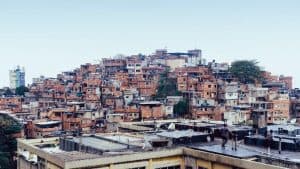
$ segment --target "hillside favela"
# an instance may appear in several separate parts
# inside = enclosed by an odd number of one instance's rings
[[[222,63],[202,57],[202,51],[198,49],[189,50],[185,52],[170,52],[166,49],[160,49],[149,55],[142,54],[104,58],[96,64],[87,63],[80,65],[73,70],[62,72],[55,77],[44,77],[34,78],[30,85],[24,86],[25,70],[19,66],[10,71],[10,88],[2,88],[0,101],[1,135],[1,142],[4,150],[9,148],[9,155],[2,157],[8,159],[8,164],[15,165],[21,169],[75,169],[79,168],[104,169],[208,169],[230,168],[235,169],[259,169],[300,168],[300,128],[299,123],[300,97],[300,89],[293,89],[293,77],[273,74],[260,68],[255,60],[241,60],[230,63]]]
[[[210,0],[53,0],[49,1],[29,0],[0,1],[0,169],[300,169],[300,75],[299,71],[300,55],[299,49],[300,39],[300,0],[281,1],[277,0]]]

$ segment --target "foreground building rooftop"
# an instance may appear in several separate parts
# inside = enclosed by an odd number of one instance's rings
[[[257,151],[253,151],[249,146],[239,146],[237,151],[232,150],[229,143],[226,148],[222,149],[218,141],[209,143],[204,142],[192,144],[175,144],[157,148],[151,147],[145,143],[147,139],[156,138],[162,141],[170,139],[179,139],[189,137],[199,136],[200,132],[194,132],[183,134],[181,130],[177,135],[176,132],[166,132],[142,134],[131,134],[121,133],[86,135],[79,137],[70,137],[33,139],[29,140],[21,139],[18,140],[18,169],[29,168],[66,169],[77,169],[81,168],[100,169],[127,169],[140,168],[144,169],[175,168],[181,169],[188,168],[196,169],[200,168],[215,169],[223,168],[240,169],[272,169],[295,168],[299,167],[296,162],[286,163],[281,163],[277,160],[270,161],[270,158],[268,158]]]

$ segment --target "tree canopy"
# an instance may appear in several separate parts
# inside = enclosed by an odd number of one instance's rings
[[[14,139],[13,134],[19,133],[21,129],[21,126],[17,125],[12,125],[8,126],[2,125],[0,127],[0,168],[3,169],[12,169],[16,168],[16,162],[14,158],[15,157],[15,153],[17,149],[17,142],[15,138]]]
[[[24,86],[19,86],[21,87],[17,87],[16,90],[16,95],[24,96],[25,93],[30,91],[29,90],[28,88]]]
[[[262,79],[262,71],[260,67],[258,66],[258,62],[254,60],[240,60],[238,61],[234,61],[231,65],[230,71],[240,82],[245,83],[254,83],[257,81],[261,81]]]
[[[180,93],[177,89],[177,82],[176,78],[170,78],[168,75],[169,71],[168,69],[160,75],[159,85],[158,86],[156,94],[154,97],[155,98],[166,98],[168,96],[176,96],[180,95]]]
[[[186,115],[187,115],[188,111],[188,102],[185,100],[181,100],[183,101],[179,101],[176,105],[175,103],[174,108],[173,110],[175,115],[178,116],[182,117]]]

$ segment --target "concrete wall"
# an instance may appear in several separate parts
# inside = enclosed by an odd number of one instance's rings
[[[285,166],[281,167],[273,166],[248,160],[234,158],[230,157],[207,152],[204,152],[187,148],[182,148],[164,149],[156,151],[148,151],[131,154],[124,155],[110,156],[102,156],[98,158],[92,158],[81,160],[68,161],[64,161],[60,159],[54,155],[45,152],[32,145],[37,144],[41,140],[37,140],[29,141],[23,140],[19,141],[18,146],[19,149],[25,149],[30,152],[35,154],[46,163],[47,169],[58,169],[62,168],[69,169],[79,169],[83,168],[100,169],[124,169],[129,168],[144,167],[147,169],[154,169],[162,167],[178,166],[182,169],[185,169],[186,166],[192,167],[192,169],[198,169],[198,167],[201,167],[209,169],[237,169],[235,168],[244,169],[284,169]],[[26,161],[19,157],[18,162],[19,166],[17,167],[20,169],[32,169],[31,165]],[[56,142],[53,139],[49,142]]]

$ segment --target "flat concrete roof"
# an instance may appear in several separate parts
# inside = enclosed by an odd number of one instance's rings
[[[141,102],[140,105],[161,105],[162,103],[158,101],[149,101],[145,102]]]
[[[121,150],[126,149],[127,149],[127,145],[121,144],[107,140],[95,137],[81,137],[81,143],[86,146],[92,147],[96,149],[107,151]],[[77,143],[79,144],[80,142],[80,138],[74,138],[70,140],[72,140]]]
[[[105,136],[100,136],[111,140],[117,141],[121,143],[126,143],[126,145],[129,141],[129,143],[132,142],[136,142],[143,141],[143,139],[141,138],[134,137],[123,135],[103,135]]]
[[[160,149],[157,151],[148,151],[134,152],[130,154],[124,155],[120,154],[116,155],[112,155],[106,156],[90,154],[78,152],[66,152],[50,153],[35,146],[40,144],[50,143],[57,143],[57,138],[47,138],[45,139],[36,139],[30,140],[18,139],[18,147],[34,153],[40,157],[48,160],[63,168],[70,169],[88,167],[102,166],[107,165],[114,164],[127,163],[146,160],[153,159],[158,159],[166,157],[179,156],[185,156],[192,157],[231,166],[248,169],[283,169],[283,167],[279,167],[261,163],[242,159],[238,160],[238,159],[226,154],[219,153],[217,147],[214,153],[212,149],[205,150],[205,147],[202,151],[199,147],[194,147],[193,149],[180,147],[178,148],[164,149]],[[225,150],[229,152],[232,150]],[[41,143],[41,140],[45,142]]]
[[[160,133],[157,133],[156,135],[169,138],[174,138],[176,139],[184,137],[190,137],[202,135],[207,135],[207,134],[199,132],[196,132],[192,130],[187,130],[179,131],[181,130],[176,130],[174,131],[164,131]]]
[[[227,145],[224,150],[221,146],[222,145],[214,145],[212,146],[199,146],[191,147],[191,148],[207,152],[211,153],[215,153],[218,154],[232,157],[241,159],[245,159],[252,158],[259,155],[259,153],[257,153],[254,151],[250,151],[246,149],[239,147],[238,146],[237,151],[233,150],[231,145]]]
[[[268,125],[267,128],[269,130],[271,130],[276,131],[280,129],[278,128],[283,128],[281,129],[290,131],[299,130],[300,130],[300,127],[295,125],[290,124],[287,124],[283,125]]]
[[[196,122],[194,123],[179,123],[175,125],[179,125],[190,126],[192,127],[194,126],[197,127],[215,127],[216,125],[217,124],[203,123],[199,122],[201,123]]]
[[[56,153],[52,153],[50,154],[66,162],[71,161],[76,161],[81,160],[92,159],[101,158],[101,156],[99,155],[86,153],[75,151],[71,151],[73,152],[64,152]]]

